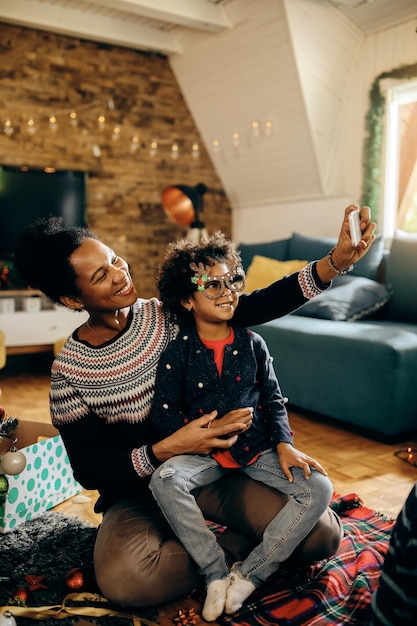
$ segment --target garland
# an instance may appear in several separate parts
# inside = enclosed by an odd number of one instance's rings
[[[364,141],[363,154],[363,172],[362,193],[360,202],[362,206],[366,205],[372,207],[373,215],[373,219],[377,219],[381,180],[381,167],[385,104],[385,96],[381,93],[380,82],[384,78],[404,79],[410,79],[417,76],[417,63],[412,65],[404,66],[392,70],[388,72],[384,72],[377,76],[371,86],[369,97],[370,104],[365,119],[365,127],[366,133]]]

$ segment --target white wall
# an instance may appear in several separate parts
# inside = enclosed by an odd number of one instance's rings
[[[301,201],[287,202],[270,206],[254,207],[247,207],[233,211],[233,239],[238,243],[255,243],[288,237],[294,232],[311,236],[334,237],[338,235],[342,222],[345,207],[352,203],[349,197],[333,197]]]
[[[362,181],[362,150],[369,88],[377,75],[400,65],[417,61],[417,39],[414,20],[365,37],[327,0],[231,0],[225,6],[234,25],[233,29],[215,36],[187,32],[180,34],[184,54],[171,57],[170,62],[188,105],[209,152],[213,138],[221,140],[222,150],[210,155],[233,209],[233,236],[236,241],[265,241],[297,231],[306,234],[329,236],[337,234],[345,205],[359,201]],[[254,139],[249,128],[253,119],[263,120],[269,116],[274,122],[273,136]],[[238,149],[233,148],[231,136],[234,130],[239,131],[241,137]],[[194,185],[200,181],[182,181]]]

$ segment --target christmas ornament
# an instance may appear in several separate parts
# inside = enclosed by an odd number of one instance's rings
[[[9,600],[8,604],[13,605],[22,606],[26,606],[26,602],[28,597],[28,592],[26,588],[24,587],[19,587],[13,594],[11,598]]]
[[[25,576],[25,581],[28,583],[29,587],[29,591],[34,591],[38,589],[49,589],[46,585],[41,582],[44,578],[44,576],[30,574]]]
[[[192,606],[191,608],[185,610],[179,609],[177,617],[173,618],[174,623],[180,626],[193,626],[197,624],[197,615],[195,610]]]
[[[3,614],[0,614],[0,626],[16,626],[16,621],[11,611],[10,610],[6,610]]]
[[[3,474],[0,473],[0,506],[4,505],[6,498],[9,486],[9,483],[7,477]]]
[[[23,453],[18,450],[15,446],[12,446],[8,452],[2,456],[1,461],[1,469],[5,474],[12,475],[16,475],[20,473],[25,469],[26,465],[26,458]]]
[[[74,590],[81,590],[85,585],[86,581],[86,577],[85,573],[81,567],[75,567],[68,572],[65,577],[65,582],[68,588]]]

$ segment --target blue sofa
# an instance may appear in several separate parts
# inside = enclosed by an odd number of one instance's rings
[[[397,233],[388,252],[384,252],[384,242],[379,236],[370,250],[349,275],[337,277],[328,291],[309,302],[292,314],[254,328],[267,341],[283,394],[288,397],[290,406],[321,415],[360,430],[366,435],[379,440],[398,440],[413,436],[417,429],[417,237]],[[295,233],[288,239],[258,244],[242,244],[238,247],[241,253],[243,265],[250,275],[257,257],[281,261],[318,259],[326,255],[336,240],[307,237]]]

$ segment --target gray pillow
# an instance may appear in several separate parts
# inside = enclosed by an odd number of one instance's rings
[[[325,292],[317,296],[295,311],[293,314],[303,316],[336,321],[345,321],[352,322],[372,315],[386,304],[390,297],[390,293],[385,285],[366,278],[349,275],[337,277],[330,288]]]
[[[387,311],[387,318],[394,320],[417,323],[417,235],[405,233],[401,231],[397,231],[392,242],[387,265],[387,282],[391,284],[392,292],[392,296]]]
[[[309,261],[316,260],[326,256],[331,249],[336,243],[338,239],[332,238],[324,238],[304,236],[294,232],[288,246],[288,259],[308,259]],[[378,270],[383,257],[384,241],[380,234],[373,243],[370,249],[364,257],[356,264],[354,269],[350,275],[361,276],[374,280],[377,278]]]
[[[281,240],[252,244],[240,244],[237,248],[241,255],[243,268],[246,272],[251,263],[253,256],[258,255],[273,259],[280,261],[284,261],[287,260],[288,245],[290,239],[281,239]]]

